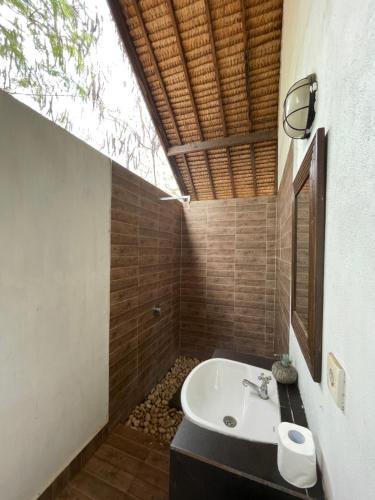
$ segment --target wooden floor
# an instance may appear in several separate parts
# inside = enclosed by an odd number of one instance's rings
[[[83,468],[69,483],[58,497],[58,500],[168,500],[169,466],[169,447],[156,442],[152,442],[146,434],[132,430],[120,423],[110,434],[105,441]]]

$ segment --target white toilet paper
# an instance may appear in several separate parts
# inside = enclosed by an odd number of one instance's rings
[[[314,486],[317,480],[315,447],[312,434],[310,430],[304,427],[288,422],[281,422],[278,427],[278,450],[277,459],[279,472],[284,479],[293,485],[302,488],[308,488]]]

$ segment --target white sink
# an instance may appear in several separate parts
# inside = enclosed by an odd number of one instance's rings
[[[181,395],[182,407],[186,417],[195,424],[201,427],[227,435],[251,441],[270,443],[277,443],[277,428],[280,422],[280,408],[276,381],[269,370],[226,359],[214,358],[198,364],[190,373],[183,384]],[[259,385],[258,376],[263,373],[272,377],[268,387],[269,400],[264,400],[259,397],[255,390],[250,387],[244,387],[242,382],[245,378]],[[235,427],[228,427],[224,422],[224,417],[234,417],[236,423]]]

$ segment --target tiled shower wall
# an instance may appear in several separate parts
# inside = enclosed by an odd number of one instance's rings
[[[275,351],[276,228],[276,196],[200,202],[183,205],[176,201],[159,201],[166,194],[114,163],[112,173],[112,219],[110,353],[109,408],[111,425],[127,415],[168,370],[179,353],[206,358],[217,348],[224,348],[243,353],[272,356]],[[152,311],[154,305],[161,305],[161,316],[155,316]]]
[[[276,314],[275,329],[276,351],[279,353],[285,353],[289,352],[289,334],[290,320],[291,286],[292,246],[292,214],[293,192],[293,151],[291,147],[288,155],[278,193],[277,198],[277,240],[276,263]]]
[[[274,352],[275,290],[275,266],[276,198],[273,196],[253,198],[200,202],[192,202],[189,207],[185,204],[183,212],[181,250],[181,310],[180,331],[181,353],[202,358],[207,357],[218,347],[230,349],[238,352],[272,356]]]
[[[179,345],[180,266],[181,203],[174,201],[160,201],[160,196],[166,196],[163,192],[120,166],[113,164],[112,175],[111,278],[109,405],[110,425],[128,414],[170,367],[178,353]],[[151,308],[155,305],[161,305],[161,316],[154,315]]]

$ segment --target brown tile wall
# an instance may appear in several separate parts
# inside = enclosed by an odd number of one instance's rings
[[[113,164],[112,175],[112,232],[111,286],[109,380],[109,416],[111,425],[128,415],[135,405],[142,400],[152,387],[169,369],[178,353],[179,343],[180,269],[181,204],[176,201],[160,201],[160,196],[166,196],[163,192],[120,166]],[[157,304],[161,306],[161,317],[153,316],[152,307]]]
[[[277,197],[277,241],[276,264],[276,315],[275,328],[276,350],[279,353],[289,352],[290,307],[291,295],[292,228],[293,177],[293,151],[291,146],[286,162]]]
[[[193,202],[183,210],[181,250],[181,353],[202,358],[209,357],[216,347],[227,348],[238,352],[272,356],[274,352],[275,286],[276,198],[270,197],[247,198],[202,202]]]
[[[196,202],[183,206],[178,202],[161,202],[158,198],[166,194],[120,166],[113,165],[110,354],[110,423],[114,423],[128,414],[170,367],[178,353],[204,358],[210,356],[215,348],[225,348],[240,352],[268,356],[288,350],[290,314],[292,172],[292,154],[290,151],[277,198],[265,197]],[[153,316],[151,307],[159,303],[163,309],[161,317]]]

